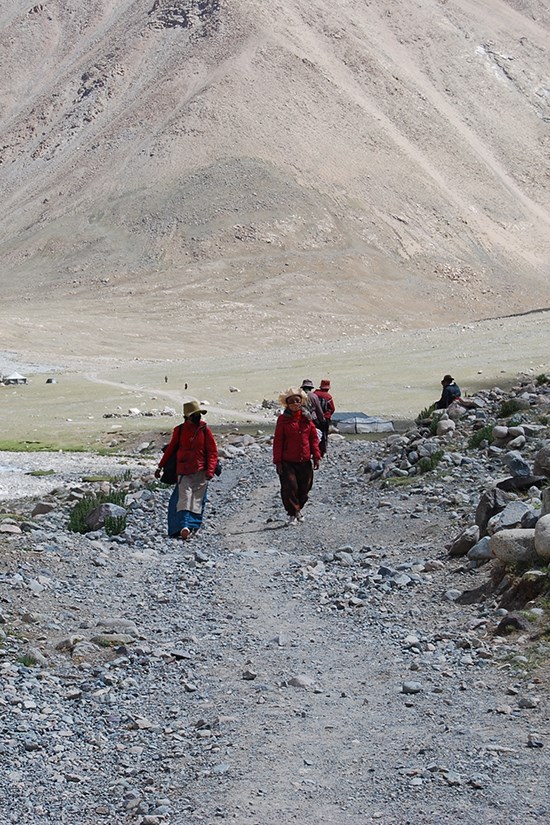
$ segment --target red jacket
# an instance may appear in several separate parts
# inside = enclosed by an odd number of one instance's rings
[[[177,475],[189,475],[204,470],[208,479],[213,477],[218,458],[218,450],[212,432],[202,420],[198,426],[189,420],[185,420],[183,424],[175,428],[171,439],[159,463],[159,467],[163,467],[173,452],[177,449]]]
[[[288,408],[277,418],[273,446],[273,460],[276,465],[283,461],[296,462],[307,462],[313,457],[314,461],[319,461],[321,457],[317,432],[313,422],[307,413],[303,412],[299,418],[295,418]]]
[[[324,400],[326,403],[322,405],[326,408],[324,414],[325,419],[330,420],[335,411],[335,407],[333,399],[330,393],[324,390],[316,389],[314,392],[317,397]]]

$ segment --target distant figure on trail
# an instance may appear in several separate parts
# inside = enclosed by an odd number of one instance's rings
[[[335,407],[333,399],[330,393],[330,381],[327,379],[322,379],[318,388],[314,392],[319,401],[322,408],[324,418],[323,425],[322,449],[321,450],[323,456],[325,454],[328,444],[328,437],[332,416],[335,411]]]
[[[186,540],[193,536],[201,526],[207,499],[208,482],[214,477],[218,458],[218,450],[213,434],[200,417],[208,411],[201,409],[199,401],[193,400],[183,404],[184,423],[174,428],[170,443],[166,447],[154,476],[160,479],[162,470],[172,455],[176,452],[176,465],[177,481],[169,501],[168,514],[168,535]]]
[[[301,384],[301,388],[304,392],[306,396],[305,406],[310,414],[318,434],[321,456],[323,456],[326,450],[325,423],[324,411],[319,398],[314,391],[314,385],[311,379],[305,378]]]
[[[168,383],[168,376],[165,375],[164,380],[165,383]]]
[[[445,409],[454,401],[461,398],[461,391],[454,379],[450,374],[446,374],[441,381],[441,384],[443,388],[441,397],[435,404],[436,409]]]
[[[303,510],[313,483],[313,471],[318,469],[321,456],[316,428],[306,407],[306,394],[299,388],[292,387],[278,397],[284,408],[283,412],[278,416],[273,443],[273,460],[280,480],[281,498],[288,516],[287,526],[295,526],[304,520]]]

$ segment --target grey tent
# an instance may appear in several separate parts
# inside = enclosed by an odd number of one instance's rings
[[[389,432],[394,432],[393,422],[376,416],[370,416],[361,412],[337,412],[332,416],[331,423],[337,427],[339,433],[355,433],[359,434],[364,433]]]

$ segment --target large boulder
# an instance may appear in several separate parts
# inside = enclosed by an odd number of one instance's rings
[[[491,518],[487,525],[487,532],[492,535],[501,530],[506,529],[511,529],[522,526],[522,521],[527,515],[532,513],[531,507],[521,501],[517,500],[509,502],[503,510]]]
[[[490,548],[492,555],[507,564],[534,563],[539,558],[535,549],[535,529],[510,529],[508,530],[502,530],[494,534],[490,539]]]
[[[535,550],[540,557],[546,560],[550,560],[550,513],[539,518],[535,527],[534,535]]]

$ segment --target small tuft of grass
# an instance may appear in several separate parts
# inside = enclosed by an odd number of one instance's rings
[[[504,401],[501,405],[498,414],[498,418],[508,418],[518,412],[522,409],[522,405],[516,398],[511,398]]]
[[[104,526],[105,532],[110,536],[119,535],[124,532],[126,528],[127,520],[126,516],[120,516],[118,517],[108,517],[105,519]]]
[[[542,373],[537,376],[536,377],[535,381],[537,386],[542,386],[548,383],[550,379],[548,377],[545,373]]]
[[[493,429],[493,425],[486,425],[486,426],[474,432],[471,436],[468,442],[468,446],[470,449],[474,449],[478,448],[483,441],[487,441],[488,443],[492,443],[493,439],[492,431]]]
[[[25,653],[18,657],[17,662],[27,667],[33,667],[37,665],[37,660],[33,655],[29,653]]]
[[[420,474],[424,474],[435,470],[442,459],[444,454],[443,450],[438,450],[432,455],[428,457],[424,457],[420,459],[416,465]]]
[[[33,470],[25,474],[34,477],[42,477],[49,476],[55,474],[55,471],[52,469],[44,470],[36,469],[38,470]]]

